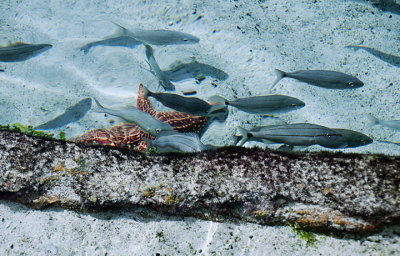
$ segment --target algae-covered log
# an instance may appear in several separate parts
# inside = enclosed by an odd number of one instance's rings
[[[243,220],[264,224],[286,224],[290,223],[321,231],[346,231],[365,234],[377,231],[384,225],[400,220],[400,157],[392,157],[381,155],[346,154],[340,153],[281,153],[253,148],[226,147],[218,150],[191,154],[150,155],[108,147],[90,146],[68,142],[36,137],[8,131],[0,131],[0,198],[15,200],[36,208],[40,208],[52,205],[75,209],[87,209],[101,210],[106,208],[121,209],[148,207],[174,215],[193,216],[221,221],[228,220]]]

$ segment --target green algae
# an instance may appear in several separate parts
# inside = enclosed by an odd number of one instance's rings
[[[22,133],[33,136],[48,138],[52,138],[53,139],[55,138],[54,133],[47,133],[42,131],[36,130],[30,125],[24,125],[18,122],[15,123],[11,125],[10,124],[4,125],[0,125],[0,131],[9,131]],[[65,134],[62,130],[59,134],[59,138],[64,141],[66,141]]]
[[[318,239],[317,239],[315,234],[309,231],[308,230],[306,226],[301,225],[289,222],[288,224],[293,228],[293,232],[294,232],[299,235],[302,240],[306,241],[306,246],[309,247],[316,247],[316,242],[318,242]]]

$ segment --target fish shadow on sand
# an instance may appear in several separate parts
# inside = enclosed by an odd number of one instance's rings
[[[345,48],[350,48],[356,50],[362,49],[366,51],[376,57],[383,61],[388,63],[397,67],[400,67],[400,56],[398,56],[390,54],[377,50],[373,48],[363,46],[357,45],[359,46],[353,45],[348,45],[350,46],[345,46]]]
[[[380,0],[376,1],[372,1],[372,5],[373,5],[378,8],[385,12],[390,12],[394,14],[400,15],[400,4],[398,3],[394,0]]]
[[[228,74],[222,70],[213,66],[207,64],[201,63],[195,60],[185,63],[180,62],[176,62],[170,65],[170,69],[163,71],[170,80],[175,82],[193,78],[196,79],[200,79],[205,76],[208,76],[221,81],[228,79]]]
[[[75,122],[79,120],[85,116],[87,112],[91,109],[92,105],[92,101],[91,98],[84,98],[75,104],[67,108],[64,113],[47,122],[37,126],[33,128],[39,130],[46,130],[58,128],[66,125],[72,122]]]

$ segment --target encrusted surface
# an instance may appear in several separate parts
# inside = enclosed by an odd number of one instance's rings
[[[280,224],[295,223],[319,231],[347,231],[365,234],[375,232],[384,225],[398,220],[400,215],[400,158],[380,155],[336,154],[328,153],[299,153],[295,154],[279,153],[257,149],[239,148],[233,147],[194,154],[146,155],[137,152],[97,146],[91,147],[73,143],[32,137],[26,135],[4,131],[0,133],[0,196],[4,199],[12,199],[37,208],[41,208],[51,205],[77,209],[101,209],[106,208],[121,209],[149,207],[159,211],[177,215],[192,216],[220,221],[239,219],[262,224]]]

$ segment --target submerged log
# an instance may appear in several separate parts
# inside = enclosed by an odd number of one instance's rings
[[[93,146],[30,136],[24,134],[6,131],[0,131],[0,198],[17,201],[35,208],[54,206],[80,210],[151,208],[164,213],[185,216],[191,216],[218,221],[239,220],[271,225],[283,225],[295,223],[303,227],[324,232],[349,232],[367,234],[379,231],[383,226],[400,220],[400,157],[366,154],[352,154],[321,152],[315,153],[284,153],[254,148],[228,147],[213,151],[202,152],[195,154],[177,154],[147,155],[142,153],[109,147]]]

